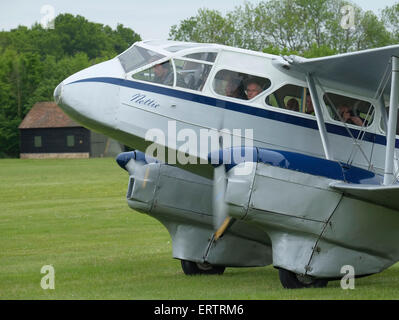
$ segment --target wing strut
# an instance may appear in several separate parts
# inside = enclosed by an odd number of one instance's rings
[[[383,130],[386,132],[387,132],[388,124],[388,117],[386,109],[384,100],[382,96],[380,96],[378,102],[380,109],[382,117]],[[399,167],[399,158],[397,150],[395,149],[394,171],[395,173],[394,175],[396,179],[398,179]]]
[[[393,171],[394,167],[394,160],[396,133],[397,124],[398,104],[398,96],[399,74],[399,62],[398,57],[392,55],[392,75],[391,86],[390,103],[388,123],[387,134],[387,140],[385,160],[384,182],[382,183],[385,185],[389,185],[394,183],[396,179]]]
[[[308,73],[306,77],[311,97],[315,113],[320,134],[325,155],[327,160],[333,160],[333,158],[330,150],[326,127],[325,124],[317,93],[316,88],[313,77],[312,75]]]

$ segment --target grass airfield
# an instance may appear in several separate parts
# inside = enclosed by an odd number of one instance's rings
[[[271,266],[259,268],[227,268],[223,276],[184,276],[179,261],[172,258],[172,245],[168,232],[158,221],[146,215],[137,213],[128,208],[125,198],[128,180],[128,174],[118,166],[112,158],[97,159],[59,160],[26,160],[14,159],[0,160],[0,299],[188,299],[192,300],[211,299],[252,299],[307,299],[328,300],[359,299],[399,299],[399,263],[379,274],[355,280],[355,290],[342,290],[339,281],[330,282],[327,288],[292,290],[283,289],[278,278],[278,271]],[[40,269],[45,265],[52,265],[55,270],[55,289],[43,290],[40,285],[43,275]]]

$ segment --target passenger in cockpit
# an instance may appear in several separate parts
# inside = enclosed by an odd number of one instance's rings
[[[341,119],[341,121],[346,123],[361,126],[363,125],[363,122],[361,118],[355,115],[351,108],[347,105],[343,104],[338,107],[338,111],[340,115]]]
[[[292,98],[288,100],[286,107],[286,109],[299,112],[299,105],[298,101],[294,98]]]
[[[309,93],[306,96],[306,108],[305,113],[311,115],[315,115],[313,103],[311,97]]]
[[[247,99],[250,100],[254,98],[260,93],[262,92],[262,88],[260,84],[255,80],[249,80],[246,85],[246,88],[245,92],[247,96]]]
[[[154,66],[155,79],[154,79],[156,83],[164,84],[165,85],[172,86],[173,84],[173,72],[171,71],[170,62],[168,61],[161,64],[158,64]]]
[[[239,92],[239,81],[235,79],[228,79],[225,90],[225,95],[229,97],[239,98],[243,99],[242,98]]]

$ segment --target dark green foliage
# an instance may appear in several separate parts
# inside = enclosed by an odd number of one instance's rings
[[[119,24],[115,30],[102,24],[90,22],[81,16],[74,16],[70,14],[63,14],[56,16],[54,29],[45,29],[38,23],[29,28],[22,25],[13,30],[0,32],[0,157],[14,157],[19,155],[19,135],[18,126],[32,106],[38,101],[52,101],[54,88],[64,79],[76,72],[92,65],[109,59],[124,51],[135,42],[141,40],[139,35],[132,30]]]

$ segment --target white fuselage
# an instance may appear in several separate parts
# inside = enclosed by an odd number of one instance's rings
[[[187,139],[191,138],[183,133],[182,130],[187,129],[200,137],[200,130],[209,130],[215,132],[225,128],[238,135],[240,132],[243,137],[246,129],[252,129],[253,137],[250,137],[252,144],[257,147],[272,148],[325,158],[318,126],[315,116],[270,106],[266,103],[266,97],[282,86],[288,84],[306,87],[306,81],[299,76],[290,76],[273,65],[273,61],[280,57],[222,46],[198,47],[193,46],[167,55],[164,46],[150,48],[165,55],[164,59],[173,59],[190,53],[201,52],[209,49],[218,53],[202,91],[187,89],[176,86],[176,80],[172,87],[156,83],[133,79],[132,74],[145,69],[146,65],[126,73],[117,57],[111,60],[86,69],[66,79],[56,90],[55,96],[58,103],[71,116],[91,129],[102,132],[126,144],[142,150],[151,143],[144,141],[149,130],[156,129],[165,134],[165,141],[159,143],[176,150],[187,144]],[[352,157],[352,164],[370,170],[370,162],[377,173],[382,173],[384,167],[385,135],[381,128],[381,109],[376,107],[372,124],[366,128],[365,138],[358,142],[363,151],[354,145],[354,140],[342,123],[333,120],[329,114],[323,101],[322,93],[327,91],[371,102],[375,107],[379,102],[371,98],[316,85],[327,129],[329,144],[333,160],[347,162]],[[250,102],[220,95],[213,89],[214,78],[218,71],[227,69],[270,79],[272,85]],[[221,146],[209,144],[208,141],[196,141],[198,152],[192,156],[199,156],[202,145],[207,142],[209,145],[208,150],[210,152]],[[362,129],[353,125],[347,125],[356,139]],[[151,46],[145,43],[141,45],[147,48]]]

